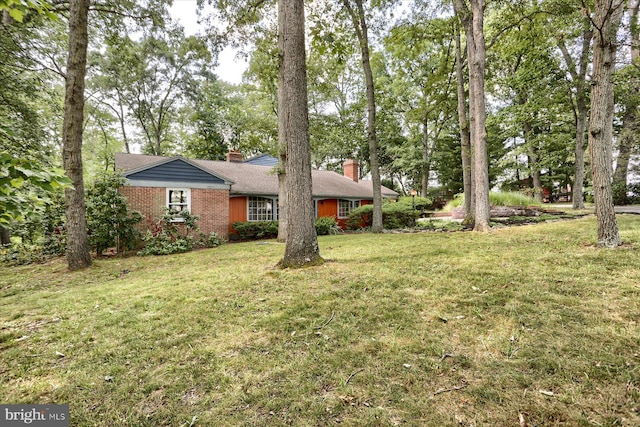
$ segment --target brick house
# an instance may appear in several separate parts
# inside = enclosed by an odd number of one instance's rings
[[[173,208],[179,211],[185,209],[199,217],[198,225],[203,233],[215,232],[226,237],[233,232],[232,224],[237,221],[269,221],[278,219],[278,179],[272,168],[277,159],[262,155],[244,161],[241,153],[233,151],[227,155],[227,161],[214,161],[187,159],[182,157],[166,157],[115,153],[115,168],[121,170],[129,185],[120,190],[126,196],[131,207],[141,212],[144,217],[141,227],[150,228],[164,213],[166,208]],[[372,181],[359,179],[359,166],[357,161],[347,160],[344,164],[344,176],[332,171],[312,171],[313,199],[316,217],[335,217],[342,228],[350,211],[359,206],[373,202]],[[397,198],[399,193],[382,186],[383,198]]]

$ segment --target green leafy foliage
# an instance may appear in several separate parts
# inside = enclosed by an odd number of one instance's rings
[[[142,239],[145,243],[145,247],[137,254],[141,256],[152,255],[166,255],[187,252],[194,249],[194,239],[191,233],[198,230],[197,221],[199,217],[192,215],[187,210],[179,212],[173,209],[167,209],[165,215],[162,216],[155,225],[153,230],[148,230]]]
[[[237,240],[272,239],[277,237],[278,233],[278,221],[259,221],[255,222],[233,222],[233,229],[235,233],[231,234],[231,240]],[[342,231],[334,217],[320,217],[315,220],[316,235],[332,235],[341,233]]]
[[[316,234],[320,236],[321,235],[333,235],[338,234],[342,232],[342,230],[339,226],[337,221],[335,217],[320,217],[315,220],[315,224]]]
[[[211,232],[208,236],[201,234],[200,241],[197,243],[205,247],[211,248],[220,246],[227,242],[226,240],[215,232]]]
[[[5,264],[10,266],[25,265],[42,262],[48,258],[43,252],[41,246],[35,244],[21,243],[13,243],[13,244],[0,247],[0,263]]]
[[[236,233],[230,237],[241,240],[252,239],[265,239],[276,238],[278,233],[278,221],[259,221],[257,222],[234,222],[232,226]]]
[[[108,172],[98,176],[88,189],[86,197],[87,224],[89,232],[89,242],[99,256],[104,250],[110,247],[118,246],[118,249],[133,249],[139,240],[139,232],[134,226],[141,221],[142,217],[140,213],[129,208],[125,196],[119,192],[119,188],[126,184],[126,180],[118,173]]]
[[[51,11],[52,6],[49,2],[38,0],[0,0],[0,12],[7,10],[11,18],[18,22],[22,23],[26,14],[30,12],[34,12],[45,15],[51,19],[57,19],[57,15]]]
[[[39,227],[42,234],[39,243],[41,245],[43,253],[48,256],[60,256],[64,254],[66,250],[66,241],[65,210],[64,195],[60,190],[53,195],[52,203],[46,206],[38,222],[36,223]]]
[[[415,210],[420,212],[432,209],[433,207],[433,203],[432,199],[418,196],[413,197],[409,196],[403,196],[398,199],[397,203],[399,203],[413,208],[415,205]]]
[[[399,229],[413,227],[417,216],[417,210],[412,209],[412,206],[404,203],[387,203],[382,206],[383,222],[384,229]],[[347,220],[347,228],[352,229],[367,228],[371,226],[373,213],[373,205],[365,205],[351,211]]]
[[[36,218],[39,210],[51,201],[51,194],[58,189],[65,188],[71,186],[71,182],[65,175],[63,170],[56,168],[47,168],[41,163],[27,158],[15,157],[7,152],[0,152],[0,224],[9,224],[13,221],[23,221]]]

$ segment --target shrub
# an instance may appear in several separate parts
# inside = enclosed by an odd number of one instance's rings
[[[636,183],[634,184],[630,184],[627,186],[629,194],[630,194],[630,203],[632,204],[636,204],[640,203],[640,183]]]
[[[118,249],[133,249],[139,240],[139,231],[134,227],[142,219],[142,215],[137,211],[129,209],[124,195],[119,192],[119,188],[125,185],[126,181],[121,175],[114,173],[106,173],[97,177],[93,184],[88,188],[86,200],[87,226],[89,234],[89,243],[95,250],[97,255],[101,255],[104,250],[110,247],[119,246]]]
[[[53,199],[53,203],[47,205],[42,214],[40,224],[42,232],[42,236],[39,242],[45,255],[52,256],[64,255],[66,248],[66,237],[67,239],[65,220],[65,209],[64,194],[60,192]]]
[[[416,196],[414,199],[410,196],[403,196],[398,199],[398,203],[405,205],[412,208],[415,201],[415,208],[419,213],[424,211],[433,209],[433,203],[432,199]]]
[[[193,250],[194,246],[194,240],[190,233],[198,230],[197,222],[198,217],[190,214],[187,210],[179,212],[172,209],[167,209],[165,215],[159,219],[155,226],[153,231],[148,231],[142,239],[145,243],[145,247],[137,254],[141,256],[150,255],[165,255],[186,252]],[[182,221],[176,221],[179,217]]]
[[[342,232],[342,230],[339,226],[335,217],[320,217],[315,220],[315,226],[316,232],[318,236],[323,235],[338,234]]]
[[[193,238],[190,236],[185,236],[184,238],[174,239],[166,232],[154,233],[148,230],[142,240],[145,241],[145,247],[137,253],[141,256],[152,255],[166,255],[187,252],[193,250]]]
[[[278,233],[278,221],[259,221],[257,222],[234,222],[232,226],[236,233],[237,238],[242,240],[249,239],[265,239],[276,238]]]
[[[239,240],[268,239],[277,238],[278,232],[278,221],[259,221],[255,222],[234,222],[232,226],[236,233],[230,237]],[[320,217],[315,220],[315,226],[317,235],[339,234],[342,231],[334,217]]]
[[[226,240],[215,232],[211,232],[208,237],[207,235],[201,234],[201,240],[199,243],[203,246],[209,248],[217,247],[227,242],[226,241]]]
[[[417,211],[412,209],[411,205],[407,205],[403,203],[387,203],[382,206],[383,222],[383,228],[388,229],[400,229],[414,226],[415,220],[417,215]],[[350,229],[367,228],[371,226],[373,214],[373,204],[364,205],[351,211],[347,220],[347,227]]]
[[[22,243],[13,243],[9,245],[0,246],[0,262],[11,266],[24,265],[35,263],[43,262],[49,257],[42,251],[42,246]]]
[[[490,206],[519,206],[524,207],[535,206],[539,206],[540,202],[536,201],[534,198],[519,192],[490,192]],[[445,212],[449,212],[454,208],[464,205],[464,194],[457,194],[442,210]]]
[[[629,197],[629,193],[631,193],[631,188],[624,183],[614,183],[612,186],[612,191],[613,201],[614,205],[619,205],[617,206],[632,204],[632,197]]]

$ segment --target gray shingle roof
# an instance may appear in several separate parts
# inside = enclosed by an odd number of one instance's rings
[[[219,161],[197,160],[188,160],[215,175],[232,182],[230,194],[259,195],[267,195],[276,196],[278,192],[278,180],[273,167],[256,165],[248,163],[240,163]],[[339,198],[372,199],[373,195],[371,181],[362,180],[356,183],[351,179],[332,171],[323,171],[313,170],[312,174],[313,188],[313,196],[320,198]],[[135,154],[115,153],[115,164],[117,169],[122,169],[126,176],[128,172],[139,171],[148,167],[153,167],[157,164],[167,163],[166,157]],[[382,186],[382,197],[396,198],[399,194],[394,191]]]

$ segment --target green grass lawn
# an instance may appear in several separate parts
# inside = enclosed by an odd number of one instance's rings
[[[616,250],[596,250],[594,217],[500,229],[484,235],[471,232],[327,236],[319,239],[325,265],[301,270],[275,270],[285,246],[274,242],[231,244],[213,249],[173,256],[98,260],[89,270],[69,273],[62,259],[42,265],[0,269],[0,403],[70,403],[71,426],[188,426],[279,425],[312,426],[339,424],[350,426],[518,426],[521,418],[529,426],[640,426],[640,216],[618,215],[624,246]]]

